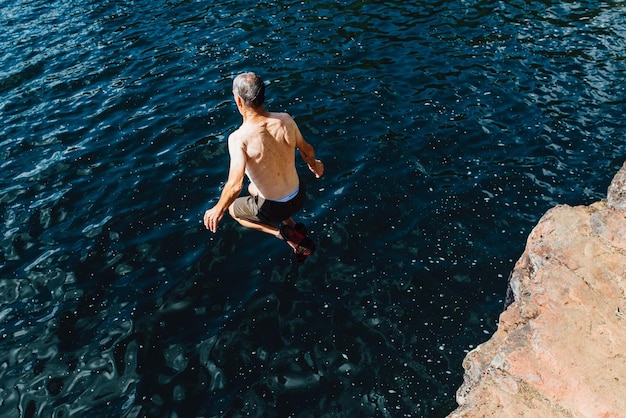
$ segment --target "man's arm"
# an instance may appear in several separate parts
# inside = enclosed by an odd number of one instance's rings
[[[239,195],[242,189],[245,174],[246,160],[246,155],[240,140],[238,140],[235,136],[231,135],[228,140],[228,145],[230,157],[230,167],[227,181],[221,193],[220,199],[214,207],[206,211],[204,215],[204,223],[205,227],[213,232],[217,231],[217,225],[222,218],[224,214]]]
[[[303,137],[294,120],[296,140],[296,148],[298,148],[303,159],[307,164],[310,170],[315,174],[316,178],[320,178],[323,174],[324,170],[324,164],[319,160],[315,159],[315,152],[313,146],[308,143]]]

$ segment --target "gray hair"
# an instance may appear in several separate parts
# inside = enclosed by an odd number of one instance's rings
[[[244,104],[249,107],[258,108],[264,104],[265,96],[265,86],[263,81],[260,76],[259,76],[253,72],[248,72],[237,75],[233,82],[233,93],[242,98]]]

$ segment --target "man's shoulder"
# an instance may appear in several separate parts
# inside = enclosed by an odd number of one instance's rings
[[[285,112],[270,112],[269,115],[270,118],[280,119],[283,123],[288,123],[293,122],[293,119],[290,114],[289,114]]]
[[[244,123],[243,122],[240,126],[229,134],[229,140],[231,139],[236,140],[240,140],[246,137],[247,133],[250,129],[251,128],[248,124]]]
[[[228,137],[228,142],[229,146],[243,146],[246,137],[241,128],[241,127],[231,133]]]
[[[239,139],[241,137],[239,128],[229,134],[228,139],[229,142],[235,141]]]

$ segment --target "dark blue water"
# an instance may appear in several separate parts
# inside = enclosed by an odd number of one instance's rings
[[[457,406],[453,397],[462,380],[462,357],[492,334],[503,303],[508,274],[524,248],[526,236],[545,211],[557,204],[586,204],[601,199],[625,156],[626,5],[618,1],[389,1],[382,4],[366,1],[52,1],[0,0],[0,70],[0,416],[301,417],[443,417]],[[227,174],[228,158],[225,139],[241,122],[231,95],[231,77],[246,69],[259,72],[267,81],[268,109],[290,112],[327,167],[320,181],[299,165],[310,196],[302,214],[319,251],[302,265],[294,264],[288,247],[271,237],[243,229],[226,216],[215,236],[201,226],[202,213],[215,202]]]

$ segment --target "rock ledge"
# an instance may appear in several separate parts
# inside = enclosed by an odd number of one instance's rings
[[[459,406],[449,417],[626,417],[626,163],[609,186],[607,199],[588,206],[573,207],[562,205],[548,211],[530,234],[524,253],[516,264],[509,280],[510,305],[500,316],[498,328],[492,338],[469,353],[462,364],[465,370],[464,382],[457,392],[456,398]]]

